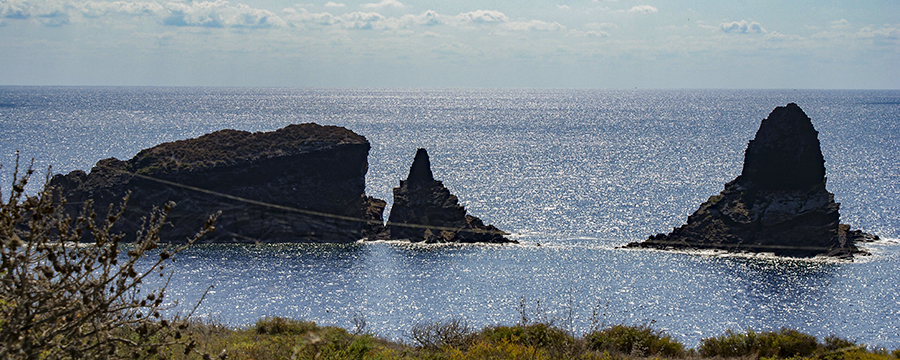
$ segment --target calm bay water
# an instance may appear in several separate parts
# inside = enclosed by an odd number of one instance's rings
[[[900,245],[900,161],[900,91],[795,91],[685,90],[657,91],[427,89],[50,88],[0,87],[0,163],[4,164],[0,184],[8,184],[16,149],[42,169],[52,164],[54,173],[88,168],[105,157],[130,158],[141,149],[226,128],[267,132],[297,122],[344,126],[370,139],[367,193],[391,202],[391,189],[405,176],[417,147],[428,148],[434,173],[474,215],[515,235],[522,245],[414,245],[386,242],[334,245],[289,244],[261,246],[205,245],[192,248],[174,263],[169,298],[194,303],[209,285],[215,286],[197,312],[232,325],[246,325],[263,316],[285,316],[350,327],[353,313],[361,313],[374,333],[399,339],[416,322],[462,317],[474,326],[517,322],[521,298],[526,298],[526,315],[543,314],[576,333],[589,329],[595,308],[602,323],[652,324],[690,345],[728,329],[770,329],[787,326],[820,336],[835,334],[875,346],[900,347]],[[699,204],[740,173],[744,148],[770,110],[794,101],[814,120],[826,161],[828,188],[841,204],[842,221],[884,237],[886,241],[865,246],[874,254],[852,262],[615,249],[619,246],[680,225]]]

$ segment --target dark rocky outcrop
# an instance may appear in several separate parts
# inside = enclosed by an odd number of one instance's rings
[[[344,128],[311,124],[288,126],[273,132],[252,133],[244,131],[222,130],[193,139],[165,143],[139,152],[132,160],[122,161],[112,158],[99,161],[89,174],[79,171],[53,177],[50,185],[62,190],[71,212],[80,211],[83,201],[92,200],[99,213],[104,214],[111,204],[119,204],[127,193],[131,193],[125,215],[116,229],[131,237],[141,227],[141,218],[149,213],[153,206],[160,206],[171,200],[177,203],[167,218],[172,227],[163,231],[164,241],[182,242],[201,228],[208,214],[223,211],[216,223],[216,231],[204,237],[202,242],[352,242],[368,236],[381,227],[385,202],[365,195],[365,177],[370,146],[365,138]]]
[[[754,140],[750,141],[746,150],[742,174],[727,184],[721,193],[711,197],[687,219],[687,223],[668,234],[657,234],[642,242],[631,243],[626,247],[645,247],[678,249],[709,248],[733,251],[768,252],[783,256],[808,257],[818,255],[849,257],[860,252],[854,242],[878,238],[860,231],[850,231],[850,226],[839,223],[839,204],[834,202],[834,196],[826,190],[825,166],[816,131],[807,115],[795,104],[791,103],[784,107],[778,107],[762,122]]]
[[[485,225],[479,218],[466,214],[466,209],[458,204],[458,199],[439,181],[434,180],[430,165],[429,157],[425,149],[418,149],[407,179],[400,182],[400,186],[393,189],[394,199],[385,233],[380,237],[392,239],[407,239],[412,242],[442,243],[449,242],[472,243],[478,242],[493,243],[515,242],[504,237],[505,233],[491,225]]]

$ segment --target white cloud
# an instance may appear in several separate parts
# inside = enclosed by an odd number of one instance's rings
[[[880,28],[866,27],[861,29],[857,32],[857,36],[865,38],[875,38],[892,39],[896,40],[900,39],[900,25],[892,26],[885,25]]]
[[[628,13],[643,14],[647,14],[654,13],[658,12],[658,9],[650,5],[638,5],[633,7],[628,10]]]
[[[568,36],[587,37],[591,37],[606,38],[612,36],[608,32],[600,30],[587,30],[589,31],[576,30],[572,29],[567,34]]]
[[[585,24],[585,27],[595,30],[604,30],[617,29],[618,25],[614,23],[600,23],[592,22],[594,23],[589,23]]]
[[[338,15],[327,12],[312,12],[300,7],[287,8],[277,15],[270,11],[238,3],[234,4],[224,0],[200,1],[93,1],[79,2],[71,0],[47,1],[11,0],[0,0],[0,20],[33,20],[49,26],[60,26],[84,19],[110,19],[115,16],[144,16],[154,19],[164,26],[222,28],[268,28],[288,26],[299,27],[311,25],[328,26],[333,25],[348,29],[396,29],[418,25],[425,26],[448,24],[476,23],[481,24],[504,23],[510,20],[501,12],[490,10],[479,10],[452,16],[440,15],[432,9],[419,14],[409,14],[398,17],[387,17],[373,11],[356,12]],[[525,21],[511,25],[512,29],[555,30],[562,28],[561,24],[536,21]],[[362,4],[364,8],[405,7],[398,0],[382,0],[376,3]],[[345,8],[345,3],[330,1],[324,5],[328,8]]]
[[[504,25],[506,29],[517,31],[556,31],[565,30],[565,27],[557,22],[553,22],[551,23],[538,20],[531,20],[529,21],[519,21],[509,22]]]
[[[223,0],[217,0],[213,2],[168,3],[164,6],[167,14],[163,20],[164,25],[210,27],[214,28],[227,27],[262,28],[277,27],[285,25],[282,19],[270,11],[254,8],[241,4],[234,6]]]
[[[831,24],[831,28],[834,29],[849,29],[850,27],[849,22],[845,19],[839,19],[841,20],[832,21]]]
[[[697,21],[697,26],[703,29],[716,31],[720,30],[720,27],[705,24],[705,23]]]
[[[442,15],[431,9],[418,14],[408,14],[397,16],[387,16],[377,11],[362,11],[346,13],[337,13],[332,11],[312,12],[299,6],[284,9],[278,13],[240,3],[223,0],[197,1],[111,1],[89,0],[81,3],[74,0],[39,1],[21,0],[0,0],[0,19],[8,23],[12,19],[34,19],[46,25],[59,26],[84,20],[109,22],[124,17],[144,17],[165,27],[237,28],[249,29],[284,28],[308,29],[329,27],[352,30],[396,30],[444,25],[455,27],[466,27],[474,25],[494,25],[497,29],[513,32],[533,31],[550,32],[560,32],[568,30],[561,23],[532,19],[520,19],[512,20],[502,12],[494,10],[478,10],[451,15]],[[365,7],[403,7],[398,0],[374,0],[380,2],[361,5]],[[585,36],[609,37],[605,27],[601,26],[581,34]],[[347,8],[344,3],[329,1],[324,4],[326,8]]]
[[[565,10],[569,10],[570,8],[570,7],[566,5],[556,4],[557,8],[560,9]]]
[[[409,14],[396,17],[385,16],[376,12],[356,12],[339,15],[334,15],[328,12],[314,13],[302,8],[291,8],[285,9],[284,19],[293,26],[300,27],[309,24],[325,26],[335,25],[347,29],[374,29],[378,30],[387,29],[395,30],[417,26],[434,26],[439,25],[462,26],[468,24],[499,25],[501,29],[512,31],[563,31],[567,28],[558,22],[550,22],[538,20],[522,20],[512,21],[502,12],[491,10],[480,10],[463,13],[453,16],[442,15],[433,10],[428,10],[419,14]],[[607,24],[600,27],[606,28],[615,27],[615,24]]]
[[[26,19],[31,18],[36,10],[32,5],[24,1],[11,0],[0,3],[0,18],[13,19]]]
[[[765,40],[774,41],[783,41],[791,39],[795,40],[800,38],[796,36],[791,36],[783,34],[781,34],[775,31],[773,31],[768,33],[763,37]]]
[[[749,33],[766,33],[766,31],[759,22],[750,22],[746,20],[737,21],[726,23],[721,23],[719,27],[723,32],[730,33],[740,33],[744,34]]]
[[[592,23],[588,23],[583,26],[588,30],[578,30],[574,29],[567,32],[567,36],[586,37],[590,37],[607,38],[612,36],[607,30],[617,29],[619,27],[614,23],[600,23],[594,22]]]
[[[417,25],[424,25],[428,26],[441,24],[445,21],[442,20],[443,16],[432,10],[428,10],[418,15],[404,15],[401,19],[403,23],[409,23]]]
[[[885,24],[880,27],[870,26],[863,27],[853,32],[847,31],[850,27],[846,28],[840,27],[833,30],[828,30],[815,33],[810,37],[822,41],[832,42],[841,41],[876,40],[895,41],[900,39],[900,24],[891,25]]]
[[[326,26],[332,25],[347,29],[370,29],[381,30],[388,29],[392,30],[408,28],[415,26],[433,26],[440,25],[463,26],[467,24],[500,25],[502,29],[513,31],[563,31],[567,28],[558,22],[550,22],[538,20],[522,20],[512,21],[502,12],[491,10],[479,10],[463,13],[453,16],[442,15],[433,10],[428,10],[419,14],[409,14],[396,17],[385,16],[377,12],[358,12],[336,15],[327,12],[315,13],[302,8],[284,9],[284,19],[294,27],[300,27],[311,24]]]
[[[339,18],[327,12],[319,13],[313,13],[301,8],[297,9],[291,8],[287,8],[282,11],[285,13],[285,19],[291,24],[295,26],[308,23],[319,25],[332,25],[340,22]]]
[[[114,14],[135,15],[157,15],[165,13],[165,7],[157,2],[126,2],[124,1],[102,2],[89,1],[82,4],[80,10],[83,15],[89,17],[97,17]]]
[[[340,17],[345,27],[356,29],[382,29],[387,27],[386,18],[378,13],[355,12],[343,15]]]
[[[477,10],[472,12],[462,13],[456,16],[456,19],[463,22],[482,23],[482,24],[489,23],[499,23],[508,21],[508,17],[501,12],[492,10]]]
[[[295,27],[301,27],[306,24],[310,24],[322,26],[336,26],[346,29],[375,30],[394,30],[418,25],[427,26],[443,24],[446,17],[438,14],[434,10],[429,10],[417,15],[410,14],[399,17],[388,17],[376,12],[355,12],[339,15],[334,15],[328,12],[314,13],[302,8],[289,8],[284,10],[286,20]]]
[[[73,15],[77,12],[74,6],[65,2],[39,2],[35,3],[22,0],[11,0],[0,3],[0,19],[12,19],[21,20],[34,19],[43,24],[49,26],[60,26],[70,23]]]
[[[197,27],[240,28],[261,28],[280,27],[285,25],[284,21],[272,11],[255,8],[242,4],[233,5],[223,0],[187,2],[130,1],[55,1],[30,2],[21,0],[11,0],[0,4],[0,18],[23,19],[34,19],[43,24],[51,26],[59,26],[88,19],[111,18],[115,16],[145,16],[157,19],[162,25]]]
[[[377,3],[367,3],[362,5],[363,8],[377,9],[382,8],[389,7],[400,8],[404,8],[405,5],[396,0],[383,0]]]

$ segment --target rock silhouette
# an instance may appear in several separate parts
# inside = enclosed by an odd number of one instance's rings
[[[79,170],[52,178],[50,185],[62,191],[69,211],[74,214],[81,210],[83,202],[91,200],[99,214],[104,215],[111,204],[120,204],[126,194],[131,193],[125,215],[117,224],[128,240],[141,227],[141,218],[148,215],[153,206],[160,206],[171,200],[177,202],[167,218],[172,227],[163,231],[164,240],[176,242],[185,240],[200,228],[209,214],[222,210],[213,233],[203,236],[202,242],[352,242],[369,236],[382,225],[382,214],[386,202],[365,195],[365,177],[370,144],[364,137],[344,128],[301,123],[270,132],[222,130],[196,138],[161,144],[141,151],[133,159],[122,161],[112,158],[99,161],[89,174]]]
[[[458,198],[450,193],[448,189],[441,182],[434,179],[430,166],[430,160],[426,150],[419,148],[416,154],[407,179],[400,181],[400,186],[393,189],[394,199],[384,237],[392,239],[407,239],[412,242],[442,243],[451,242],[472,243],[476,242],[497,243],[513,242],[504,237],[505,233],[491,225],[485,225],[479,218],[466,214],[466,209],[458,204]]]
[[[877,236],[850,230],[850,225],[839,224],[839,204],[834,202],[834,195],[826,190],[825,166],[816,132],[808,116],[794,102],[776,109],[761,123],[754,139],[749,142],[741,175],[727,184],[721,193],[711,197],[687,219],[687,223],[668,234],[657,234],[642,242],[629,243],[626,247],[646,247],[670,249],[705,248],[721,249],[730,251],[769,252],[782,256],[808,257],[822,255],[849,258],[860,252],[854,242],[877,239]]]

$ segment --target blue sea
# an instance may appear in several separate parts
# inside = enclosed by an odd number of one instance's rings
[[[246,326],[263,317],[282,316],[353,328],[352,317],[362,316],[373,334],[403,340],[414,323],[460,318],[473,327],[517,323],[523,313],[532,320],[546,320],[579,335],[595,324],[648,324],[691,346],[727,330],[794,328],[821,337],[833,334],[876,347],[900,348],[900,106],[900,91],[760,90],[576,90],[505,89],[387,89],[0,87],[0,186],[7,197],[16,150],[43,175],[50,165],[54,174],[89,168],[102,158],[130,159],[141,149],[226,128],[268,132],[296,122],[345,126],[371,141],[366,193],[388,201],[388,215],[393,189],[407,173],[417,147],[428,148],[434,173],[472,214],[511,233],[518,245],[415,245],[398,242],[370,242],[350,244],[200,245],[180,254],[168,268],[173,273],[166,297],[187,312],[209,286],[213,286],[195,314],[235,326]],[[741,172],[744,149],[769,111],[791,102],[799,104],[819,131],[830,190],[841,205],[842,222],[883,237],[879,242],[862,245],[872,255],[849,261],[779,258],[774,256],[622,249],[617,247],[681,225],[698,206]]]

